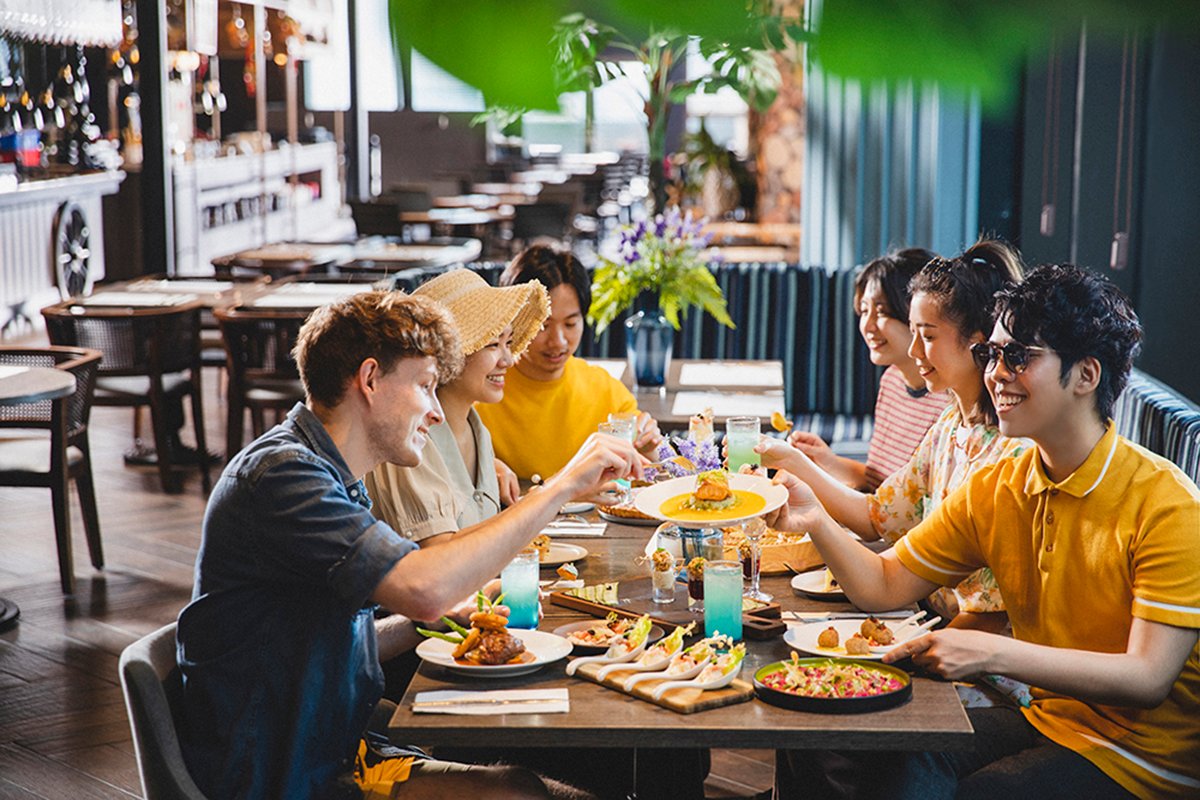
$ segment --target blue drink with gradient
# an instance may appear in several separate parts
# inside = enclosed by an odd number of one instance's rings
[[[742,639],[742,569],[739,561],[709,561],[705,566],[704,575],[704,609],[705,635],[710,637],[719,632],[736,640]]]
[[[503,604],[509,607],[509,628],[536,629],[538,625],[539,581],[539,555],[536,550],[522,551],[501,572],[501,590],[504,595]]]

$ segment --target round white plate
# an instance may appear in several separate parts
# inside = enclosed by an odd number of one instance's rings
[[[819,569],[795,575],[791,581],[791,585],[794,591],[814,599],[843,600],[847,597],[841,589],[826,589],[825,569]]]
[[[676,496],[694,491],[695,476],[686,476],[645,487],[636,494],[634,505],[637,510],[648,516],[689,527],[729,527],[766,514],[777,509],[787,502],[788,494],[785,487],[774,484],[763,476],[740,474],[729,474],[729,480],[731,489],[747,491],[760,495],[765,501],[765,506],[755,513],[745,517],[707,521],[698,521],[694,519],[670,517],[662,513],[661,507],[664,502]]]
[[[838,657],[862,660],[881,660],[883,653],[873,652],[862,655],[847,655],[843,642],[854,634],[860,632],[863,619],[847,619],[845,620],[827,620],[809,623],[801,626],[789,626],[783,640],[792,648],[811,655]],[[817,645],[817,636],[832,625],[839,633],[839,645],[835,648],[824,648]]]
[[[567,502],[560,510],[560,514],[583,514],[589,512],[595,508],[594,503],[582,502]]]
[[[434,637],[426,639],[417,646],[416,653],[422,660],[445,668],[454,673],[485,678],[514,676],[533,672],[548,664],[563,658],[572,651],[572,644],[562,637],[551,633],[534,630],[511,629],[512,633],[523,641],[528,652],[534,654],[535,660],[525,663],[497,665],[493,666],[459,664],[451,657],[456,645]]]
[[[564,563],[578,560],[584,558],[588,555],[588,549],[578,545],[560,542],[552,542],[547,553],[541,557],[540,562],[541,567],[554,567]]]

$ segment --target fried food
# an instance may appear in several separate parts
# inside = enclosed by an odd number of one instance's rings
[[[881,624],[880,620],[872,616],[868,616],[868,619],[864,620],[860,627],[861,635],[865,638],[870,639],[872,636],[875,629]]]
[[[452,653],[452,658],[461,658],[478,645],[482,634],[481,630],[477,628],[471,628],[468,634]]]
[[[687,565],[687,569],[689,580],[702,580],[706,559],[698,556],[690,560]]]
[[[478,645],[464,656],[470,661],[483,665],[498,665],[507,663],[525,651],[525,647],[522,641],[504,629],[484,631],[481,635]]]
[[[777,411],[772,413],[770,420],[771,425],[773,429],[779,432],[785,432],[791,429],[792,423],[785,417],[783,413]]]
[[[856,633],[846,641],[845,648],[848,655],[869,655],[871,651],[868,640]]]
[[[837,648],[839,641],[839,635],[837,630],[832,625],[819,634],[817,638],[817,646],[824,648]]]
[[[505,630],[508,624],[508,620],[506,616],[489,611],[477,611],[470,615],[469,620],[472,626],[485,631],[496,630]]]
[[[881,622],[875,627],[870,636],[867,637],[873,645],[880,646],[889,646],[895,642],[895,636],[893,631],[888,628],[886,624]]]
[[[551,538],[545,534],[540,534],[532,540],[531,545],[538,551],[540,559],[548,556],[551,544]]]
[[[738,501],[729,484],[729,475],[725,470],[719,469],[702,472],[696,475],[696,484],[692,495],[686,499],[686,507],[696,510],[712,511],[728,508]]]

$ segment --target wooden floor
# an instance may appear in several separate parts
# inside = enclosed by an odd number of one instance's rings
[[[60,591],[49,494],[46,490],[0,488],[0,594],[21,607],[20,624],[0,635],[0,800],[120,798],[142,796],[117,671],[118,656],[127,644],[171,621],[189,598],[205,500],[195,471],[188,476],[183,495],[162,494],[155,471],[124,466],[121,455],[131,442],[132,413],[124,409],[96,408],[92,415],[91,439],[106,569],[93,571],[88,560],[77,499],[72,497],[77,593],[65,598]],[[752,797],[772,785],[771,754],[764,751],[715,751],[706,796],[714,798]],[[224,410],[217,397],[217,372],[205,372],[207,438],[214,450],[224,442]]]

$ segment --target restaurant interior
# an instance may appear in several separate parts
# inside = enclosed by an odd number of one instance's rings
[[[676,224],[715,287],[730,323],[694,307],[674,330],[634,293],[584,334],[578,354],[621,381],[668,436],[686,437],[693,417],[708,408],[720,433],[729,417],[783,415],[790,427],[816,432],[842,456],[866,459],[880,378],[852,313],[857,268],[889,250],[911,246],[954,255],[984,235],[1012,243],[1028,265],[1072,262],[1107,277],[1130,297],[1146,332],[1141,353],[1114,415],[1120,433],[1200,478],[1200,338],[1193,333],[1200,283],[1194,238],[1200,215],[1200,25],[1190,3],[1158,2],[1139,10],[1086,1],[1030,26],[987,17],[977,4],[934,4],[908,17],[901,2],[771,0],[762,12],[776,27],[749,44],[722,40],[720,3],[701,3],[690,18],[662,21],[605,3],[548,2],[554,18],[483,26],[481,4],[375,0],[0,0],[0,780],[0,798],[202,797],[145,781],[147,760],[171,772],[170,731],[130,717],[148,713],[121,683],[125,648],[172,623],[191,598],[206,503],[226,461],[304,398],[289,348],[312,309],[375,288],[411,291],[433,277],[464,266],[496,285],[507,263],[529,245],[551,241],[575,254],[596,279],[626,258],[625,239]],[[912,750],[963,746],[971,732],[950,683],[918,678],[907,707],[849,716],[780,709],[745,695],[681,710],[564,674],[563,663],[502,688],[568,687],[572,714],[489,717],[413,713],[411,692],[473,687],[413,658],[415,676],[395,721],[404,742],[433,747],[485,745],[501,724],[516,747],[615,748],[630,741],[658,755],[710,747],[711,766],[692,798],[769,797],[779,743]],[[761,560],[764,614],[745,611],[745,638],[754,668],[790,654],[783,633],[836,607],[796,587],[823,564],[811,545]],[[644,547],[659,521],[587,512],[566,547],[587,586],[645,578]],[[579,623],[610,604],[557,591],[543,599],[542,632]],[[682,611],[652,608],[656,625],[700,620],[680,584]],[[657,376],[639,329],[667,338]],[[639,782],[640,761],[627,796],[657,797]]]

